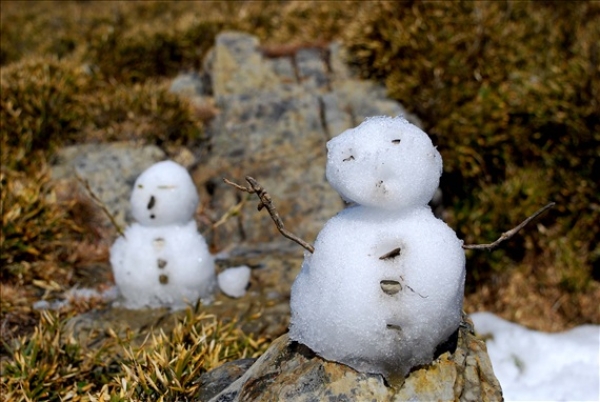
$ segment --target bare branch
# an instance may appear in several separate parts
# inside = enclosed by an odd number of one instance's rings
[[[241,211],[247,200],[248,195],[243,197],[238,203],[231,207],[215,222],[211,225],[210,230],[213,230],[225,223],[229,218],[239,215]]]
[[[550,208],[554,207],[556,204],[555,202],[551,202],[540,209],[530,216],[517,226],[502,234],[497,240],[492,243],[486,244],[462,245],[463,249],[486,250],[492,250],[498,246],[502,242],[512,237],[519,231],[529,223],[541,214]]]
[[[89,196],[94,202],[98,206],[102,209],[102,210],[107,216],[112,224],[116,228],[118,235],[125,237],[123,230],[121,228],[112,214],[108,209],[105,204],[93,191],[90,186],[88,181],[80,176],[75,170],[74,172],[75,176],[78,181],[83,185],[87,192]]]
[[[252,194],[256,194],[259,198],[258,211],[266,208],[271,218],[275,224],[279,232],[285,237],[295,242],[300,245],[311,253],[314,253],[314,248],[311,244],[306,242],[285,229],[284,230],[284,225],[274,205],[270,196],[264,188],[253,178],[249,176],[246,176],[246,180],[250,186],[248,187],[242,186],[223,178],[223,180],[226,184],[230,185],[239,190]]]

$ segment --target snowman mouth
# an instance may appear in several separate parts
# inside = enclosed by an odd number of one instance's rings
[[[402,286],[400,282],[395,280],[381,280],[380,283],[381,290],[386,294],[390,296],[392,296],[398,293],[402,290]]]

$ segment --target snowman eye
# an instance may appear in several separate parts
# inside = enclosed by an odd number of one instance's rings
[[[344,162],[352,160],[356,160],[355,159],[353,155],[350,155],[349,157],[342,160]]]
[[[379,257],[380,260],[383,260],[392,259],[398,256],[400,256],[401,252],[401,247],[398,247],[390,251]]]
[[[393,144],[400,144],[401,140],[402,139],[395,139],[391,141]]]
[[[389,329],[398,331],[402,331],[402,330],[401,326],[393,324],[388,324],[386,325],[387,329]]]
[[[152,209],[155,204],[155,197],[153,196],[151,196],[148,204],[147,207],[148,210]]]
[[[156,188],[163,190],[166,189],[168,190],[177,188],[177,186],[173,185],[160,185]]]
[[[143,185],[142,184],[138,184],[137,187],[141,189],[143,188]]]

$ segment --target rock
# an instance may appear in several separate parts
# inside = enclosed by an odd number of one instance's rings
[[[72,187],[76,181],[76,175],[87,181],[91,189],[107,208],[120,226],[124,227],[128,219],[129,207],[129,199],[132,187],[138,175],[151,165],[166,158],[165,153],[160,148],[151,145],[141,147],[135,144],[126,142],[115,142],[117,143],[87,144],[70,146],[60,149],[55,155],[51,171],[52,179],[56,181],[58,186],[63,188]],[[87,194],[85,189],[78,182],[79,190],[82,194]],[[107,218],[104,223],[107,227],[110,222]]]
[[[200,306],[202,312],[213,314],[222,320],[234,319],[245,333],[272,339],[278,337],[286,331],[289,323],[290,311],[289,307],[290,285],[299,271],[302,261],[302,254],[295,243],[276,241],[268,244],[261,244],[250,247],[239,246],[216,256],[217,271],[222,271],[232,266],[246,265],[252,268],[250,288],[242,298],[234,299],[219,293],[212,304]],[[108,328],[123,337],[128,333],[136,334],[136,339],[144,340],[150,332],[157,332],[161,330],[168,333],[179,319],[185,315],[183,311],[172,312],[167,309],[154,309],[132,310],[108,306],[100,310],[93,310],[69,319],[64,334],[77,340],[79,344],[92,348],[103,344],[102,340],[109,336]],[[98,264],[94,269],[93,277],[106,276],[111,273],[108,264]],[[95,285],[82,283],[82,287]]]
[[[172,82],[169,89],[170,92],[189,98],[193,98],[197,96],[201,96],[205,91],[204,86],[201,75],[192,72],[178,75]]]
[[[232,383],[211,399],[210,402],[241,401],[316,401],[325,400],[348,401],[453,401],[503,401],[500,385],[494,375],[484,342],[475,337],[471,321],[465,318],[465,322],[450,340],[440,346],[438,356],[431,364],[414,370],[404,379],[387,382],[380,375],[359,373],[345,365],[321,359],[305,346],[289,340],[288,336],[284,335],[274,341],[271,346],[241,377],[237,378],[238,372],[231,379]],[[222,386],[225,381],[221,375],[219,384]]]
[[[226,363],[220,366],[216,369],[201,375],[199,381],[201,385],[200,391],[197,396],[200,401],[207,401],[216,395],[238,378],[241,377],[256,360],[248,358]]]
[[[211,143],[208,149],[200,158],[203,162],[192,175],[200,185],[201,199],[209,199],[208,210],[213,212],[216,219],[242,199],[243,195],[223,183],[221,178],[225,177],[240,184],[246,184],[243,177],[252,176],[270,193],[287,229],[309,242],[314,239],[324,223],[343,208],[343,201],[325,181],[326,143],[330,138],[359,123],[367,116],[384,114],[393,115],[404,114],[410,121],[416,121],[415,117],[407,114],[400,104],[387,98],[384,88],[373,83],[359,80],[345,64],[343,50],[339,44],[300,48],[290,52],[264,52],[257,38],[244,33],[226,32],[217,36],[214,49],[209,53],[203,64],[208,83],[203,87],[212,89],[212,95],[220,112],[206,128]],[[261,243],[269,241],[278,234],[266,212],[257,213],[255,199],[243,208],[237,220],[232,220],[221,226],[212,235],[212,244],[219,248],[227,243],[244,241]]]

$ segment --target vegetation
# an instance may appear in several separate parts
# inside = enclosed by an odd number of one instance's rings
[[[572,7],[558,3],[485,3],[477,2],[449,3],[417,3],[410,7],[401,7],[390,2],[374,7],[351,25],[347,35],[355,61],[365,76],[384,80],[391,95],[416,112],[425,122],[429,133],[436,137],[444,157],[445,165],[442,187],[452,206],[450,222],[469,243],[491,240],[548,201],[558,202],[555,213],[542,219],[541,224],[549,227],[545,234],[534,231],[526,234],[526,249],[515,242],[492,255],[482,254],[472,260],[477,269],[472,273],[480,278],[523,259],[526,253],[540,254],[542,250],[552,250],[557,261],[562,259],[564,285],[580,292],[590,284],[592,270],[600,271],[600,248],[596,240],[600,234],[600,219],[597,197],[600,192],[600,162],[598,155],[600,140],[600,75],[597,38],[600,33],[600,6],[591,2]]]
[[[191,313],[171,332],[159,335],[139,347],[114,336],[92,351],[60,336],[66,317],[92,307],[88,305],[54,314],[32,311],[31,302],[47,292],[68,289],[73,283],[73,260],[106,258],[106,253],[89,251],[98,243],[89,227],[90,211],[83,200],[65,201],[48,177],[48,163],[57,147],[80,142],[134,140],[140,143],[204,145],[203,118],[193,106],[168,91],[169,81],[182,70],[199,70],[217,34],[224,30],[243,30],[258,36],[264,45],[318,43],[339,39],[349,51],[349,60],[364,77],[384,82],[390,95],[420,117],[443,153],[445,168],[442,185],[449,222],[469,244],[491,241],[550,200],[558,206],[497,252],[469,252],[469,289],[471,306],[503,311],[509,319],[528,309],[541,317],[559,317],[559,329],[583,322],[600,323],[597,301],[600,296],[600,187],[600,62],[600,4],[591,1],[572,4],[556,2],[186,2],[2,1],[1,6],[0,49],[1,83],[0,100],[1,149],[0,198],[3,231],[0,235],[2,359],[1,394],[12,400],[130,400],[187,398],[198,389],[192,378],[226,360],[259,353],[264,344],[213,318]]]
[[[213,316],[188,309],[185,315],[168,334],[161,332],[150,337],[141,345],[136,345],[133,341],[135,333],[124,338],[109,329],[105,338],[97,334],[100,345],[93,348],[84,348],[78,340],[64,335],[64,326],[68,317],[57,313],[43,312],[39,324],[31,335],[17,340],[14,347],[7,346],[12,354],[12,360],[4,362],[0,387],[4,400],[19,401],[60,400],[87,401],[103,401],[162,400],[166,401],[189,400],[198,394],[200,383],[197,378],[204,372],[234,358],[258,357],[267,347],[264,339],[254,339],[242,333],[233,322],[224,325]]]

